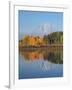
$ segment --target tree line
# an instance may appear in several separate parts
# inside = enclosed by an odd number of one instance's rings
[[[29,45],[32,46],[41,45],[45,45],[58,44],[63,44],[63,32],[59,31],[61,32],[54,32],[47,35],[41,36],[35,36],[31,35],[31,36],[29,35],[25,35],[23,39],[19,40],[19,45],[21,46],[25,46]]]

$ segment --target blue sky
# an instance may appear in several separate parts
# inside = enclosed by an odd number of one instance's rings
[[[51,28],[51,26],[53,30],[52,31],[52,32],[57,31],[63,31],[63,13],[61,12],[45,12],[41,11],[43,12],[39,11],[29,11],[19,10],[19,19],[18,17],[19,21],[19,38],[21,38],[25,35],[27,34],[31,34],[40,33],[41,31],[39,28],[39,27],[43,27],[44,28],[45,26],[45,29],[43,31],[45,31],[47,34],[50,30],[49,31],[48,27]],[[46,28],[46,26],[48,30],[46,32]]]

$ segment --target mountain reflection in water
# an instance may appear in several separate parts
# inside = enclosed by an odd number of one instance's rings
[[[21,64],[21,61],[19,60],[20,63],[19,63],[20,65],[19,65],[20,67],[19,67],[20,72],[19,73],[20,76],[19,76],[20,79],[23,79],[23,78],[33,78],[34,77],[35,78],[35,77],[47,77],[49,73],[49,78],[51,76],[52,78],[53,76],[56,77],[56,76],[63,76],[63,71],[62,71],[63,70],[62,67],[63,67],[63,51],[62,48],[30,48],[30,49],[25,49],[25,48],[22,48],[20,49],[20,59],[22,58],[22,60],[24,60],[24,66],[21,66],[23,63]],[[28,68],[29,67],[30,70],[29,70],[29,72],[27,71],[26,67]],[[37,72],[37,74],[36,75],[33,75],[33,73],[36,73]],[[36,72],[35,71],[33,68],[35,68],[36,69]],[[45,71],[49,71],[49,72],[47,72],[47,75]],[[31,69],[34,70],[34,71],[31,71]],[[33,64],[33,68],[31,68]],[[31,76],[27,74],[31,74]],[[41,73],[44,75],[41,75]],[[27,66],[25,67],[25,65]],[[36,69],[37,67],[38,69]],[[37,72],[37,70],[39,71]],[[26,73],[26,75],[24,73]],[[45,74],[42,73],[45,73]],[[28,65],[30,65],[28,66]],[[23,70],[23,69],[25,69]],[[41,70],[43,70],[41,71]],[[40,72],[42,72],[40,73]],[[52,73],[50,74],[50,73]],[[56,73],[58,73],[56,74]],[[23,62],[23,61],[22,62]],[[30,66],[30,67],[29,66]],[[31,68],[31,69],[30,68]],[[40,71],[39,70],[40,70]],[[31,72],[30,71],[31,71]],[[28,72],[28,73],[27,73]],[[39,75],[38,75],[39,74]]]

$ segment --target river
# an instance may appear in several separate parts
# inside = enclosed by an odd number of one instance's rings
[[[56,77],[63,77],[63,49],[59,48],[40,48],[36,49],[38,48],[33,49],[35,48],[32,48],[28,49],[23,49],[19,50],[19,79],[25,79],[40,78],[49,78],[53,77],[51,78]]]

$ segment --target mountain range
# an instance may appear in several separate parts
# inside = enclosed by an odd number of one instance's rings
[[[32,30],[33,31],[29,33],[27,30],[27,33],[23,34],[25,33],[21,33],[19,36],[19,40],[20,39],[24,37],[24,35],[28,34],[26,35],[31,35],[40,36],[47,35],[53,32],[60,31],[62,30],[58,30],[58,26],[57,28],[54,24],[48,23],[43,23],[45,24],[41,24],[34,29]]]

